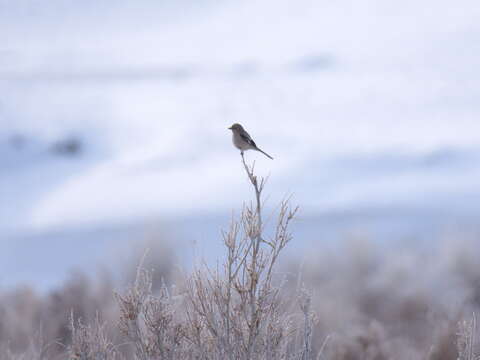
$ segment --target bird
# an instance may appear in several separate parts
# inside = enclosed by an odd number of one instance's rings
[[[234,146],[240,150],[243,158],[244,151],[252,149],[261,152],[269,158],[273,160],[273,158],[265,152],[259,148],[257,146],[250,136],[244,129],[241,124],[235,123],[231,127],[227,128],[232,131],[232,139]]]

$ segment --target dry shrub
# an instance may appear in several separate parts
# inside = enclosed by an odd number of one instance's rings
[[[262,201],[261,196],[265,183],[264,179],[258,179],[243,159],[243,164],[255,192],[255,203],[245,207],[239,220],[232,223],[229,230],[223,234],[227,256],[222,265],[215,268],[205,265],[197,269],[187,278],[183,287],[172,295],[165,285],[154,295],[152,291],[152,274],[140,268],[135,283],[122,295],[116,295],[121,310],[120,327],[132,348],[135,358],[143,360],[168,359],[313,359],[311,344],[313,317],[308,296],[300,296],[304,321],[299,342],[293,336],[300,327],[293,312],[285,312],[286,296],[282,291],[282,283],[275,279],[277,262],[281,252],[292,238],[288,229],[297,209],[291,209],[288,202],[281,203],[275,228],[271,236],[266,237],[262,220]]]
[[[261,196],[265,183],[263,179],[258,180],[251,169],[243,162],[250,181],[255,191],[256,203],[245,207],[239,221],[232,223],[228,232],[223,233],[224,243],[228,254],[222,267],[216,268],[205,266],[194,273],[187,283],[186,300],[187,317],[195,324],[193,333],[190,339],[193,344],[195,353],[204,358],[217,359],[271,359],[298,358],[299,354],[289,350],[289,345],[296,329],[292,321],[292,314],[283,312],[282,305],[285,299],[280,284],[274,282],[275,270],[280,253],[292,238],[288,228],[298,209],[291,209],[287,201],[281,204],[273,235],[267,238],[264,233],[264,225],[262,221],[262,203]],[[303,342],[308,348],[305,356],[310,357],[309,342]]]
[[[68,355],[70,360],[114,360],[119,358],[116,348],[107,337],[105,330],[105,323],[101,322],[98,314],[92,324],[85,325],[80,318],[75,322],[74,318],[72,313],[71,320],[71,332],[72,340],[70,345],[68,348]]]
[[[351,359],[383,358],[388,359],[455,359],[460,355],[456,343],[458,322],[470,317],[471,312],[479,310],[476,285],[480,277],[480,261],[475,255],[479,249],[476,243],[456,241],[454,248],[451,243],[431,248],[426,253],[415,249],[391,249],[380,251],[369,242],[346,242],[337,248],[335,253],[317,254],[314,260],[302,265],[302,276],[307,286],[315,290],[312,307],[319,319],[315,327],[314,346],[318,348],[326,335],[332,335],[324,353],[326,358]]]
[[[93,328],[98,315],[103,319],[102,330],[112,342],[118,342],[122,336],[116,325],[119,312],[113,293],[118,284],[113,275],[107,271],[100,271],[94,279],[80,272],[73,272],[61,286],[45,294],[40,293],[29,287],[22,287],[8,291],[0,292],[0,360],[7,359],[66,359],[68,347],[72,344],[72,313],[76,326],[80,318],[82,326]],[[159,263],[164,263],[173,256],[166,251],[162,251],[160,255],[152,252]],[[168,279],[171,274],[157,271],[157,276]],[[126,276],[130,275],[122,269],[122,275]],[[118,352],[128,353],[122,349]],[[134,261],[139,262],[135,257]]]

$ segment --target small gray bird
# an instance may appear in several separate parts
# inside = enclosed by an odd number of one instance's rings
[[[234,146],[241,150],[241,155],[243,156],[244,151],[252,149],[261,152],[269,158],[273,160],[273,158],[269,155],[259,148],[257,146],[250,136],[244,129],[240,124],[236,123],[229,128],[232,132],[232,139]]]

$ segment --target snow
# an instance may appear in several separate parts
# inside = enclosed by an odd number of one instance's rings
[[[276,159],[272,162],[258,153],[247,152],[248,161],[255,161],[259,174],[270,176],[268,194],[272,204],[292,193],[306,214],[314,215],[373,208],[394,209],[453,208],[464,214],[477,212],[480,147],[479,103],[480,9],[474,0],[460,0],[454,8],[448,1],[318,1],[308,0],[218,1],[102,1],[69,2],[54,0],[42,5],[25,0],[13,2],[0,0],[0,235],[7,242],[18,236],[156,219],[231,213],[250,195],[237,151],[231,146],[228,126],[240,121],[259,145]],[[76,154],[55,153],[56,144],[72,137],[82,145]]]

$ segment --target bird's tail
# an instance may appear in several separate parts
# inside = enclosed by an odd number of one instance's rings
[[[272,157],[268,154],[259,148],[257,146],[255,149],[260,152],[262,153],[272,160],[273,160],[273,157]]]

